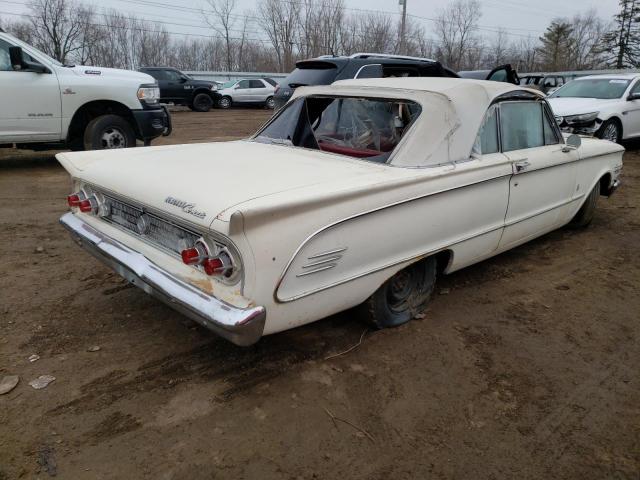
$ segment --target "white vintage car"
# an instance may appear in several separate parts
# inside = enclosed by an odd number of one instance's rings
[[[446,78],[392,78],[341,81],[332,85],[298,89],[288,104],[251,138],[232,142],[168,146],[105,152],[61,153],[57,158],[73,177],[74,189],[68,200],[72,210],[60,219],[80,244],[131,282],[235,344],[249,345],[266,335],[299,326],[355,306],[378,327],[396,326],[410,320],[429,298],[437,275],[452,272],[497,254],[568,223],[583,227],[591,221],[598,196],[609,196],[618,185],[624,148],[611,142],[574,136],[564,139],[542,94],[505,83]]]

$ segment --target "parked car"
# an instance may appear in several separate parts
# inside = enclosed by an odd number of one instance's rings
[[[302,86],[327,85],[338,80],[361,78],[407,77],[444,77],[457,78],[461,76],[434,60],[422,58],[385,54],[366,53],[359,53],[349,56],[323,56],[313,59],[296,62],[296,69],[287,76],[276,88],[274,99],[276,108],[281,108],[288,100],[296,88]],[[493,70],[481,73],[479,77],[477,72],[462,72],[466,78],[489,79],[503,78],[517,84],[517,77],[509,64]]]
[[[585,135],[589,135],[619,143],[623,140],[640,136],[640,74],[624,74],[622,75],[601,75],[581,77],[566,84],[551,95],[548,100],[563,131]]]
[[[223,88],[219,92],[220,97],[218,103],[220,107],[225,109],[229,108],[233,105],[262,105],[269,109],[274,109],[274,97],[275,87],[266,79],[243,79],[226,83]]]
[[[148,75],[138,72],[89,66],[64,65],[40,51],[10,35],[0,31],[0,91],[2,95],[2,104],[0,108],[0,146],[13,146],[36,150],[56,148],[68,148],[75,150],[105,149],[134,147],[138,139],[147,144],[160,135],[168,135],[171,131],[171,120],[168,111],[158,103],[159,94],[158,87],[154,79]]]
[[[520,85],[539,90],[546,94],[550,94],[571,80],[571,77],[565,75],[551,74],[540,74],[538,75],[526,75],[520,78]]]
[[[251,138],[243,141],[159,147],[124,154],[116,152],[61,153],[56,157],[73,178],[73,192],[67,199],[72,211],[60,220],[80,244],[134,284],[238,345],[251,345],[262,336],[299,326],[352,307],[379,328],[401,325],[418,313],[431,295],[437,277],[490,257],[567,224],[584,227],[591,221],[599,195],[609,196],[618,186],[624,148],[601,140],[563,137],[542,94],[504,83],[438,78],[391,78],[353,80],[295,90],[294,98]]]
[[[206,112],[216,105],[219,99],[217,82],[211,81],[197,80],[174,68],[164,67],[143,67],[138,70],[150,75],[157,80],[160,90],[160,101],[164,103],[171,103],[188,106],[192,110],[200,112]]]

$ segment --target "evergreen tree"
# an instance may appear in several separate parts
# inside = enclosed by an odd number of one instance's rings
[[[603,38],[603,47],[602,51],[608,58],[607,65],[618,69],[638,66],[640,62],[640,0],[619,0],[620,8],[620,12],[614,16],[614,21],[615,29],[607,33]]]
[[[572,50],[572,27],[570,23],[562,19],[554,19],[547,28],[546,31],[540,39],[542,46],[538,48],[541,59],[542,67],[547,71],[558,71],[563,69]]]

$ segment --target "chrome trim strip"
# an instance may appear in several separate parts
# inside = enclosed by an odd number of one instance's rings
[[[339,248],[331,250],[326,252],[313,255],[307,258],[310,260],[317,258],[335,254],[340,253],[346,251],[348,247],[342,247],[344,248]]]
[[[68,230],[79,245],[133,284],[222,337],[240,346],[247,346],[257,342],[262,336],[266,319],[265,307],[259,306],[245,309],[233,306],[191,285],[158,266],[139,253],[91,226],[70,212],[60,217],[60,223]]]
[[[561,202],[551,207],[538,211],[534,213],[505,223],[505,228],[530,219],[535,217],[549,212],[556,209],[580,200],[586,195],[583,194],[566,201]]]
[[[323,267],[315,269],[315,270],[304,272],[301,273],[296,275],[296,277],[301,277],[316,273],[323,271],[328,270],[337,266],[334,262]]]
[[[342,258],[342,255],[338,255],[336,256],[328,257],[328,258],[309,264],[303,265],[302,268],[305,269],[310,268],[332,262],[336,261]]]

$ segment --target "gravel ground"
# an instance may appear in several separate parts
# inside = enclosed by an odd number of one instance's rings
[[[640,479],[640,260],[639,147],[631,144],[625,158],[624,185],[613,198],[600,200],[594,222],[586,231],[559,230],[507,253],[444,278],[424,317],[394,330],[367,333],[359,347],[343,355],[327,358],[358,343],[365,328],[346,313],[262,340],[255,346],[242,349],[223,341],[127,283],[77,247],[56,220],[66,211],[69,178],[50,153],[0,151],[0,376],[20,375],[18,387],[0,398],[0,479],[56,477],[66,479],[446,479]],[[245,137],[269,117],[270,111],[242,110],[174,113],[175,134],[156,143],[181,143]],[[43,374],[56,377],[45,389],[35,390],[28,383]]]

